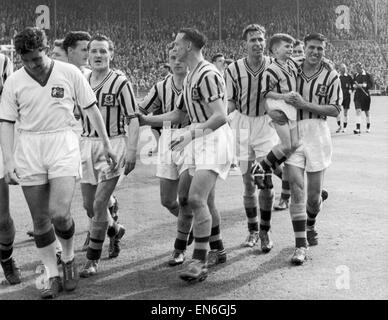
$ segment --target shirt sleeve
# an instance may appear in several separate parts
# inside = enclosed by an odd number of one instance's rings
[[[96,97],[91,87],[84,76],[83,75],[80,70],[76,69],[75,71],[74,69],[74,86],[76,102],[78,106],[82,109],[87,109],[91,107],[98,102],[96,102]]]
[[[201,96],[206,103],[210,103],[216,101],[216,100],[224,98],[225,94],[225,83],[222,77],[212,71],[211,71],[206,74],[202,80],[198,85],[198,88],[200,91]]]
[[[333,74],[333,79],[330,83],[328,90],[329,93],[326,98],[326,104],[332,105],[336,107],[339,111],[341,110],[341,106],[343,99],[343,93],[341,87],[341,83],[338,74],[334,73]]]
[[[130,82],[126,79],[121,83],[121,84],[118,90],[118,95],[120,103],[120,107],[126,118],[129,119],[135,117],[135,114],[137,110],[137,105],[136,100],[132,86]]]
[[[0,107],[0,122],[8,122],[15,123],[18,118],[19,115],[18,110],[18,104],[14,90],[13,81],[8,80],[5,84],[1,98]]]
[[[237,101],[237,93],[236,82],[232,74],[232,71],[230,67],[228,67],[225,72],[226,76],[225,78],[227,90],[227,95],[228,101]]]
[[[158,86],[154,85],[149,92],[142,102],[139,103],[139,108],[140,112],[146,115],[157,110],[161,110],[162,104],[159,97],[157,87]]]
[[[271,91],[275,91],[275,88],[277,88],[279,84],[279,80],[277,75],[276,74],[272,69],[268,68],[264,71],[262,78],[261,88],[262,88],[261,92],[263,95],[263,97],[267,97],[265,96]],[[280,93],[278,89],[277,92],[279,92]]]

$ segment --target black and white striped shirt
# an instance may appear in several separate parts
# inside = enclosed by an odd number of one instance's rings
[[[12,72],[12,67],[10,59],[5,55],[0,53],[0,96],[1,96],[3,89],[4,83],[11,74]]]
[[[189,116],[191,123],[203,123],[207,121],[213,113],[208,104],[219,99],[222,99],[226,112],[227,104],[226,98],[227,98],[225,82],[223,77],[213,64],[205,60],[203,60],[197,65],[195,69],[186,76],[183,87],[183,94],[178,104],[178,108],[187,112]]]
[[[321,64],[319,70],[313,75],[309,77],[305,75],[301,66],[299,70],[299,75],[297,81],[297,89],[301,96],[308,102],[320,105],[334,105],[339,111],[343,96],[340,79],[338,73],[334,70],[329,70]],[[298,110],[297,115],[297,120],[313,119],[326,118],[320,115],[304,110]]]
[[[236,109],[242,114],[253,117],[263,116],[265,113],[264,100],[261,96],[262,86],[262,79],[264,71],[271,63],[271,58],[264,55],[264,59],[261,66],[257,71],[253,71],[249,66],[247,62],[247,58],[240,59],[230,64],[226,71],[226,81],[229,101],[233,101],[236,105]]]

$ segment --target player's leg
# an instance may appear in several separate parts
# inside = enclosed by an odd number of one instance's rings
[[[216,207],[215,202],[215,185],[209,195],[207,203],[208,205],[209,211],[212,217],[212,226],[210,238],[209,240],[210,250],[208,257],[208,265],[210,266],[226,262],[226,254],[221,235],[220,227],[221,221],[221,217]]]
[[[338,130],[337,128],[336,132],[337,133],[341,132],[342,128],[341,123],[341,113],[339,113],[336,119],[337,119]]]
[[[347,126],[348,122],[348,115],[349,107],[345,108],[344,106],[344,114],[343,127],[342,132],[345,133],[346,131]]]
[[[110,212],[110,214],[112,218],[115,222],[118,222],[118,213],[119,207],[117,198],[113,195],[111,195],[111,196],[108,203],[108,208]]]
[[[293,227],[295,238],[295,249],[293,255],[291,259],[291,263],[298,265],[302,264],[306,259],[307,244],[306,235],[306,220],[307,222],[306,206],[304,188],[304,169],[290,164],[286,164],[285,169],[287,173],[289,179],[291,191],[291,201],[289,209]]]
[[[81,190],[83,201],[83,206],[85,210],[88,217],[88,229],[86,238],[82,248],[82,251],[87,251],[89,245],[90,239],[90,233],[92,221],[93,215],[94,217],[93,204],[97,187],[98,186],[86,183],[81,183],[80,186],[81,186]]]
[[[194,219],[194,241],[193,262],[189,264],[187,268],[180,273],[180,278],[187,281],[194,280],[203,281],[207,276],[207,258],[210,235],[211,235],[212,219],[207,203],[209,195],[216,183],[218,174],[210,170],[197,170],[194,175],[191,184],[189,194],[189,205],[193,211]]]
[[[160,178],[160,190],[161,204],[175,216],[177,217],[179,213],[179,205],[177,200],[178,188],[179,180],[173,180],[164,178]]]
[[[254,178],[251,172],[253,161],[240,161],[240,166],[243,173],[242,176],[244,187],[243,202],[245,211],[247,218],[247,224],[249,233],[243,245],[243,246],[247,247],[251,247],[255,246],[257,242],[259,237],[258,214],[258,204],[256,188]]]
[[[55,298],[62,289],[62,282],[59,274],[55,252],[56,240],[54,228],[51,221],[51,217],[49,213],[49,192],[50,194],[49,184],[47,184],[32,186],[21,186],[25,197],[33,220],[34,238],[40,259],[46,267],[48,280],[48,286],[43,288],[41,291],[41,298]]]
[[[161,128],[159,127],[151,127],[151,131],[155,139],[156,143],[155,147],[154,149],[150,149],[148,153],[148,156],[151,156],[157,153],[159,141],[161,133]]]
[[[12,257],[13,249],[13,245],[15,237],[15,228],[13,220],[10,215],[9,202],[9,188],[4,178],[0,178],[0,260],[2,268],[4,272],[5,277],[9,284],[13,285],[17,284],[21,282],[21,276],[20,269],[16,265],[14,258]],[[2,159],[0,156],[0,162]]]
[[[272,249],[273,245],[270,235],[272,209],[274,197],[274,193],[273,189],[264,189],[259,191],[258,199],[260,211],[260,227],[259,236],[261,243],[261,249],[264,253],[268,253]],[[263,161],[263,158],[257,158],[257,162]]]
[[[366,120],[366,132],[369,133],[370,131],[370,124],[371,126],[370,117],[370,113],[369,109],[364,111],[365,112]]]
[[[93,211],[94,213],[90,230],[90,240],[86,256],[88,260],[81,271],[80,276],[85,278],[95,274],[97,271],[99,261],[101,257],[102,249],[103,245],[109,225],[108,217],[110,217],[108,206],[109,200],[116,186],[119,177],[115,177],[111,179],[102,181],[96,186],[94,198],[86,201],[90,203],[93,199]],[[93,190],[95,186],[89,185],[91,190],[90,189],[89,195],[93,196]]]
[[[353,132],[355,133],[353,134],[360,134],[361,132],[361,113],[362,101],[361,101],[357,99],[357,100],[354,101],[356,110],[355,120],[356,122],[356,128]]]
[[[287,172],[284,168],[284,164],[281,165],[276,167],[275,171],[274,169],[274,174],[279,177],[282,181],[281,188],[281,192],[278,203],[274,205],[274,209],[277,210],[284,210],[288,208],[289,206],[289,201],[291,192],[290,191],[289,181],[288,179]]]
[[[189,243],[189,235],[192,228],[193,214],[188,201],[190,186],[192,178],[190,174],[189,175],[189,170],[184,170],[186,171],[182,172],[179,178],[178,190],[179,204],[179,213],[177,221],[177,235],[174,244],[174,250],[171,257],[168,262],[170,266],[175,266],[183,263],[185,259],[185,254],[187,246]]]
[[[324,170],[317,172],[307,172],[307,203],[306,207],[307,217],[307,239],[309,246],[318,245],[318,235],[315,229],[315,224],[317,216],[321,209],[322,205],[322,199],[321,195],[323,183],[324,175]]]
[[[79,279],[74,257],[74,242],[75,224],[70,212],[72,199],[75,191],[76,177],[58,177],[49,180],[49,210],[56,235],[62,246],[62,253],[61,257],[63,270],[63,281],[65,290],[70,291],[74,290],[76,288]]]

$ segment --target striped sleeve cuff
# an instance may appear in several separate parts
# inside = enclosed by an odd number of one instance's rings
[[[5,122],[14,124],[15,122],[16,124],[16,121],[5,119],[1,119],[0,117],[0,122]]]

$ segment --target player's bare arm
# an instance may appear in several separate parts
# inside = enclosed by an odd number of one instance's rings
[[[320,105],[308,102],[305,100],[303,98],[299,93],[295,93],[291,99],[290,98],[290,102],[295,108],[300,109],[314,113],[323,116],[337,117],[339,114],[341,110],[340,106],[332,104],[322,105]]]
[[[185,112],[179,109],[175,109],[172,111],[164,114],[158,115],[146,116],[141,114],[137,114],[139,119],[140,124],[141,126],[145,125],[156,126],[163,126],[164,121],[165,122],[169,122],[173,125],[182,123],[184,121],[186,114]]]
[[[208,134],[218,129],[227,122],[227,116],[224,105],[222,99],[218,99],[214,101],[209,103],[209,109],[213,111],[212,115],[209,118],[206,122],[200,124],[195,130],[191,130],[186,132],[182,135],[176,139],[171,142],[171,150],[181,150],[192,140]]]
[[[14,123],[8,122],[0,122],[0,139],[1,147],[3,151],[4,164],[5,168],[5,179],[8,184],[17,185],[19,178],[18,171],[16,167],[13,154],[14,138]]]
[[[112,149],[109,138],[106,131],[102,116],[98,109],[97,105],[94,104],[91,108],[84,109],[87,115],[90,120],[92,125],[96,130],[98,134],[102,139],[104,147],[106,160],[112,169],[116,170],[118,165],[117,158]]]
[[[139,121],[137,117],[129,119],[129,123],[127,133],[127,142],[126,140],[127,147],[124,166],[125,166],[124,174],[127,175],[135,168],[136,162],[136,157],[137,147],[139,136]]]

